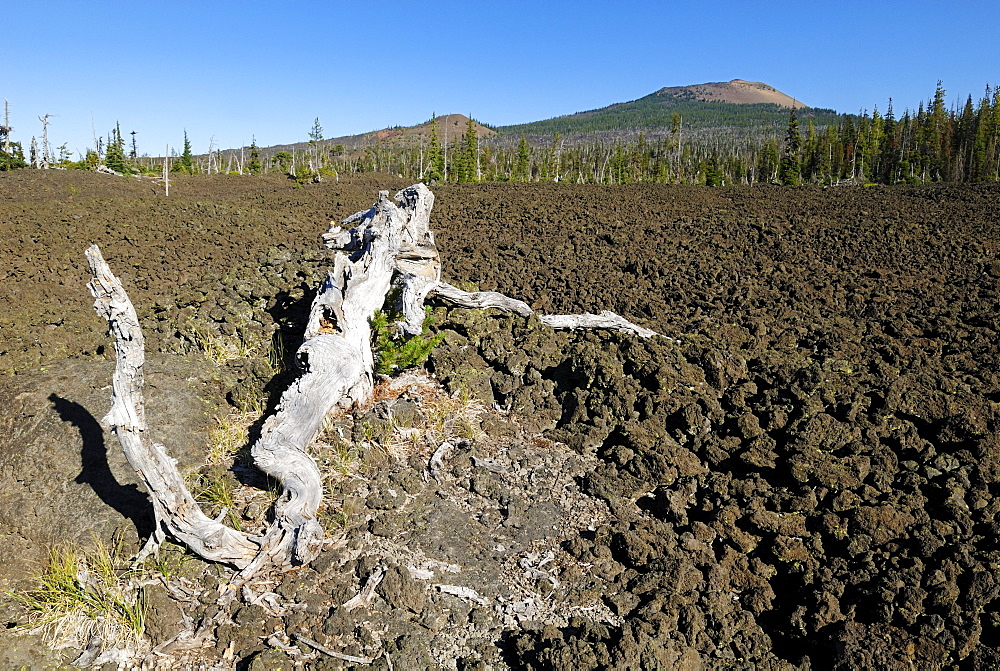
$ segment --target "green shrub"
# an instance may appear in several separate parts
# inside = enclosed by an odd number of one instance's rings
[[[371,322],[373,333],[373,347],[375,356],[376,372],[381,374],[390,375],[422,364],[432,350],[443,338],[442,334],[431,335],[428,328],[432,321],[429,308],[425,307],[426,315],[420,335],[405,339],[395,337],[395,322],[402,316],[394,312],[376,311]]]

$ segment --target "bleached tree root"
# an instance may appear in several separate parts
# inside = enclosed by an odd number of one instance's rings
[[[432,294],[462,307],[493,308],[528,317],[535,312],[525,303],[494,292],[464,292],[440,280],[440,260],[429,225],[434,195],[421,183],[398,192],[394,203],[383,190],[371,209],[356,214],[333,226],[323,237],[325,244],[337,252],[333,267],[313,302],[303,344],[296,355],[303,373],[283,394],[273,415],[266,420],[251,453],[258,468],[281,482],[283,490],[274,507],[274,518],[264,536],[252,537],[206,517],[185,486],[177,468],[162,446],[151,443],[146,433],[142,391],[143,339],[134,308],[95,245],[86,251],[94,279],[89,284],[98,314],[108,320],[117,353],[111,410],[104,421],[114,430],[129,461],[143,480],[153,501],[157,529],[140,556],[153,552],[168,533],[206,559],[229,564],[241,570],[233,584],[243,584],[264,566],[307,563],[318,554],[324,535],[316,514],[322,501],[322,477],[306,449],[331,413],[368,403],[375,387],[371,324],[375,311],[382,308],[393,284],[400,290],[398,308],[404,318],[395,325],[401,338],[421,333],[426,298]],[[656,334],[609,312],[598,315],[542,315],[541,321],[555,328],[605,328],[648,337]]]
[[[135,311],[119,280],[112,274],[98,247],[94,245],[85,251],[93,277],[88,286],[95,298],[95,310],[108,321],[114,340],[117,362],[112,382],[112,408],[103,420],[115,433],[130,464],[142,479],[152,499],[156,521],[156,531],[138,559],[155,550],[165,533],[173,536],[204,558],[242,568],[248,565],[258,553],[259,545],[248,536],[206,516],[186,487],[173,459],[168,456],[162,446],[152,443],[147,433],[143,395],[144,340]]]
[[[474,308],[492,308],[526,317],[535,313],[525,302],[494,292],[466,292],[444,282],[438,282],[431,286],[427,294],[439,297],[459,307]],[[641,327],[610,311],[603,311],[599,314],[586,313],[571,315],[540,315],[540,321],[554,329],[574,330],[583,329],[599,329],[619,331],[647,338],[659,335],[657,332]]]
[[[496,292],[466,292],[444,282],[439,282],[431,288],[429,295],[433,295],[443,299],[459,307],[485,309],[491,308],[526,317],[534,314],[533,309],[524,302]]]
[[[317,466],[304,449],[316,436],[330,412],[337,408],[347,409],[369,401],[374,387],[374,358],[371,345],[371,319],[383,305],[394,275],[396,255],[426,234],[432,195],[422,184],[422,191],[413,186],[397,196],[403,206],[397,207],[383,190],[373,208],[346,219],[343,224],[358,224],[347,231],[336,225],[324,236],[327,246],[339,251],[334,266],[313,303],[302,347],[296,353],[304,374],[282,395],[277,411],[263,425],[261,437],[250,449],[257,467],[283,483],[284,491],[275,506],[275,524],[285,539],[277,543],[274,551],[280,556],[287,545],[293,563],[306,563],[318,554],[324,533],[315,516],[322,499],[322,481]]]

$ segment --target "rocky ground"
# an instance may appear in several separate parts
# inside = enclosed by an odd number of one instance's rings
[[[525,185],[438,186],[432,220],[448,281],[519,296],[544,312],[616,311],[669,337],[554,333],[534,320],[436,307],[433,328],[444,337],[426,366],[436,380],[417,376],[384,386],[378,403],[332,425],[314,450],[330,474],[326,510],[331,543],[311,566],[262,579],[224,606],[217,599],[228,572],[170,549],[142,578],[150,613],[144,641],[147,668],[337,668],[359,664],[318,652],[313,644],[381,668],[995,668],[1000,662],[998,406],[1000,187],[820,188]],[[143,319],[151,361],[150,420],[184,468],[227,481],[240,501],[238,522],[252,527],[267,516],[267,485],[237,460],[234,468],[206,465],[210,430],[235,406],[247,417],[295,374],[284,369],[316,283],[330,259],[317,242],[327,223],[369,206],[378,189],[406,186],[395,178],[371,176],[298,188],[283,178],[202,177],[177,180],[166,199],[158,185],[79,172],[0,174],[0,255],[7,273],[0,338],[0,396],[6,408],[0,442],[0,575],[10,590],[25,592],[51,544],[121,537],[133,552],[148,529],[148,502],[97,419],[107,411],[108,340],[87,295],[83,248],[96,241],[125,283]],[[0,662],[56,667],[76,659],[82,647],[58,649],[16,627],[27,616],[8,598]],[[445,434],[456,448],[430,459]]]

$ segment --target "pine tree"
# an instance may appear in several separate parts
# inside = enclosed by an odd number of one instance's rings
[[[932,181],[938,181],[944,178],[946,161],[945,152],[945,144],[947,117],[945,102],[946,92],[939,79],[931,105],[929,122],[926,127],[925,138],[925,151],[927,167]]]
[[[108,141],[105,156],[105,166],[121,174],[131,174],[132,170],[128,164],[126,159],[123,140],[120,129],[120,124],[116,123],[116,127],[112,131]]]
[[[671,119],[670,130],[671,135],[674,139],[674,143],[676,150],[676,155],[678,166],[679,166],[681,155],[681,141],[682,119],[681,114],[674,112]]]
[[[519,141],[517,155],[517,159],[514,171],[514,180],[523,182],[528,181],[529,175],[529,153],[526,138],[523,134]]]
[[[779,183],[783,185],[798,185],[801,181],[801,164],[800,153],[802,140],[799,131],[799,124],[794,107],[790,114],[786,136],[779,169]]]
[[[310,143],[315,144],[322,141],[324,139],[323,134],[323,130],[318,117],[314,119],[313,126],[309,133]]]
[[[463,140],[463,149],[462,153],[463,173],[458,181],[463,182],[474,182],[478,181],[478,172],[477,168],[479,160],[478,140],[475,122],[470,116],[467,121],[466,131]]]
[[[992,114],[991,125],[992,132],[989,141],[987,173],[992,181],[1000,181],[1000,86],[996,86],[994,90],[991,110]]]
[[[702,170],[704,174],[705,181],[705,185],[713,187],[723,185],[724,181],[723,175],[719,168],[717,156],[713,155],[707,160],[703,162]]]
[[[182,153],[176,164],[178,171],[188,174],[194,174],[194,167],[190,140],[185,128]]]
[[[426,180],[431,183],[442,180],[444,172],[444,158],[437,131],[437,119],[435,114],[432,114],[432,118],[430,124],[430,141],[428,149],[427,162]]]
[[[756,168],[757,178],[758,182],[769,184],[775,181],[779,164],[779,156],[776,139],[770,139],[764,146],[758,155]]]
[[[546,178],[558,182],[561,178],[561,166],[562,140],[562,135],[558,132],[554,135],[549,158]],[[640,135],[640,143],[643,141]]]
[[[291,152],[281,151],[275,154],[273,158],[274,161],[282,172],[293,174],[293,169],[294,157]]]
[[[819,142],[813,119],[808,120],[806,136],[804,147],[804,161],[802,167],[802,177],[805,182],[814,182],[817,178],[818,162]]]
[[[28,165],[25,159],[20,142],[9,142],[6,152],[1,144],[0,147],[0,172],[24,168]]]
[[[309,133],[309,142],[312,152],[312,158],[309,162],[309,171],[313,173],[310,177],[321,181],[321,177],[318,173],[321,163],[319,146],[323,139],[323,130],[318,117],[316,117],[312,128]]]
[[[260,159],[260,153],[253,137],[250,147],[249,163],[248,161],[247,169],[250,174],[260,174],[262,171],[262,167]]]
[[[885,117],[882,124],[882,132],[880,140],[877,180],[883,183],[892,184],[898,181],[898,167],[899,161],[898,150],[897,125],[894,114],[891,97],[890,97]]]
[[[991,95],[991,88],[987,85],[984,97],[980,100],[976,111],[975,130],[971,156],[972,160],[970,178],[976,181],[982,181],[989,176],[988,157],[989,141],[993,134],[992,124]]]

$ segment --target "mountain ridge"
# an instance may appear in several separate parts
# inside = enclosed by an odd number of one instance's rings
[[[604,107],[559,116],[544,120],[496,127],[501,134],[550,135],[555,133],[574,134],[615,131],[670,128],[677,113],[686,128],[696,129],[730,127],[779,127],[786,122],[789,109],[795,109],[804,117],[815,117],[818,121],[829,122],[838,115],[834,110],[809,107],[797,99],[764,82],[735,79],[729,81],[660,88],[655,92],[631,101],[610,104]]]
[[[837,114],[833,109],[814,108],[766,83],[742,79],[662,88],[635,100],[613,103],[603,107],[520,124],[493,126],[474,121],[479,138],[518,135],[541,136],[563,135],[586,136],[590,134],[651,131],[664,132],[673,125],[675,113],[680,118],[685,131],[717,128],[743,128],[776,129],[787,123],[788,111],[794,108],[804,118],[814,118],[818,125],[835,122]],[[357,134],[323,139],[322,144],[328,147],[342,145],[347,149],[358,149],[374,143],[426,145],[429,141],[432,119],[410,126],[395,126]],[[465,132],[469,118],[461,113],[436,116],[439,142],[450,144]],[[301,151],[312,147],[308,141],[260,147],[269,154],[281,151]]]

